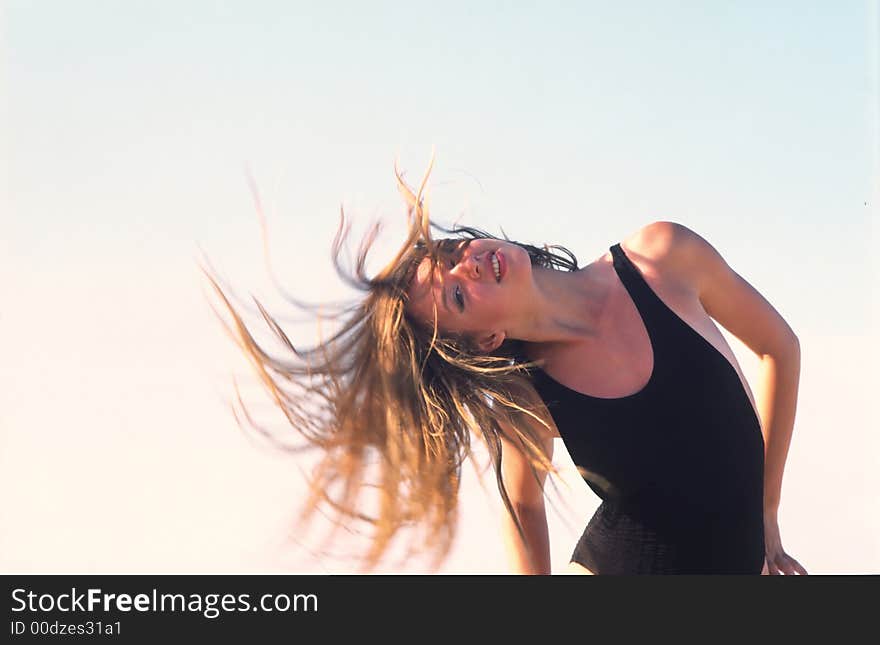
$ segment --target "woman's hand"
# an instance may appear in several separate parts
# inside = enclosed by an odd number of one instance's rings
[[[785,552],[782,546],[776,512],[765,512],[764,523],[765,547],[765,561],[762,575],[807,575],[807,572],[799,562]]]

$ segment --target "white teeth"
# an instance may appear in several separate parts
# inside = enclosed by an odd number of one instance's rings
[[[500,281],[501,274],[500,273],[500,267],[499,262],[494,252],[491,256],[491,261],[496,279],[496,281]]]

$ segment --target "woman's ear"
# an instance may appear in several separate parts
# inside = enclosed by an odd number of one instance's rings
[[[501,331],[495,331],[482,336],[478,339],[477,343],[479,350],[484,353],[490,353],[496,350],[503,342],[506,336],[505,332]]]

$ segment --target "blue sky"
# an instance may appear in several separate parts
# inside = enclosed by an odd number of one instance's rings
[[[195,263],[200,247],[243,294],[251,291],[274,303],[243,165],[248,163],[269,206],[273,261],[287,289],[308,299],[345,297],[328,259],[341,204],[355,219],[355,239],[375,217],[387,222],[381,249],[394,249],[404,216],[391,169],[396,156],[416,183],[435,147],[430,203],[437,221],[470,223],[532,243],[563,243],[585,264],[642,225],[660,218],[682,222],[706,237],[786,317],[805,345],[799,413],[787,474],[791,538],[821,569],[880,568],[876,547],[836,556],[833,544],[809,541],[814,509],[829,495],[813,483],[817,470],[853,489],[877,489],[869,391],[877,376],[860,358],[876,344],[876,281],[877,2],[568,2],[464,3],[372,2],[60,2],[10,0],[4,13],[5,175],[0,267],[7,306],[0,315],[6,364],[0,373],[5,409],[2,460],[23,469],[57,444],[58,458],[79,453],[94,474],[107,467],[154,478],[142,455],[180,455],[176,469],[154,494],[146,484],[136,490],[147,516],[179,530],[194,507],[205,508],[199,527],[227,526],[223,506],[185,488],[190,476],[213,482],[257,528],[204,553],[196,531],[189,548],[159,543],[145,558],[84,556],[4,522],[7,568],[26,569],[39,557],[57,569],[251,568],[285,495],[253,505],[258,489],[297,490],[288,465],[243,443],[220,401],[230,393],[229,371],[246,378],[247,366],[229,347],[209,313]],[[35,473],[37,494],[51,501],[66,468],[54,462]],[[850,519],[870,503],[868,537],[879,528],[875,502],[866,499],[846,511]],[[563,529],[554,544],[554,562],[563,562],[574,543]],[[206,447],[225,470],[206,459],[193,476],[190,456]],[[224,475],[237,469],[270,479],[245,485]],[[747,349],[729,339],[747,374],[756,373]],[[487,562],[480,550],[454,560],[461,569]],[[82,524],[80,554],[101,525]],[[581,491],[573,493],[583,516],[595,501]],[[113,446],[122,466],[94,460]],[[21,511],[33,501],[24,492],[6,506]],[[172,486],[190,502],[166,506]],[[45,516],[32,516],[35,533],[47,527]]]

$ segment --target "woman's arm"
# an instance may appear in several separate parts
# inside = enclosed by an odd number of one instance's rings
[[[673,272],[678,280],[690,286],[698,295],[704,309],[709,315],[753,351],[762,360],[762,378],[756,399],[765,442],[765,480],[764,503],[766,510],[775,512],[780,502],[783,471],[794,426],[800,370],[800,349],[797,337],[786,321],[758,291],[732,269],[714,247],[694,231],[674,222],[662,221],[645,226],[638,234],[652,249],[651,256],[667,271]]]
[[[782,479],[795,417],[800,367],[800,348],[797,340],[787,353],[780,352],[763,356],[760,387],[757,398],[765,439],[764,529],[765,537],[765,556],[769,575],[807,574],[806,570],[797,560],[786,553],[782,545],[778,521],[778,509],[780,501]]]
[[[800,369],[800,347],[798,338],[785,320],[759,292],[733,270],[716,250],[704,239],[686,227],[670,222],[656,222],[645,229],[653,228],[660,247],[666,249],[663,261],[695,289],[706,312],[761,358],[761,376],[756,398],[765,445],[764,488],[763,495],[766,557],[769,573],[806,573],[805,569],[793,558],[784,552],[779,535],[777,515],[781,497],[783,473],[793,432],[797,403]]]
[[[505,508],[502,519],[502,528],[505,545],[512,572],[523,574],[549,575],[551,571],[549,537],[545,508],[543,487],[547,474],[538,470],[537,482],[528,461],[514,444],[502,437],[502,476],[510,500],[525,533],[526,543],[522,540],[510,515]],[[548,458],[553,458],[553,438],[549,436],[542,441]]]
[[[794,424],[799,383],[800,365],[800,347],[797,338],[784,349],[761,357],[761,370],[759,388],[756,397],[765,437],[765,468],[764,501],[765,513],[777,513],[780,501],[784,466],[786,461]]]
[[[762,361],[761,381],[756,398],[765,444],[765,470],[764,501],[765,511],[776,512],[780,502],[783,472],[794,427],[800,371],[800,350],[798,338],[784,319],[760,293],[732,269],[721,256],[706,240],[683,226],[676,225],[673,257],[685,276],[689,277],[707,313],[751,349]]]

